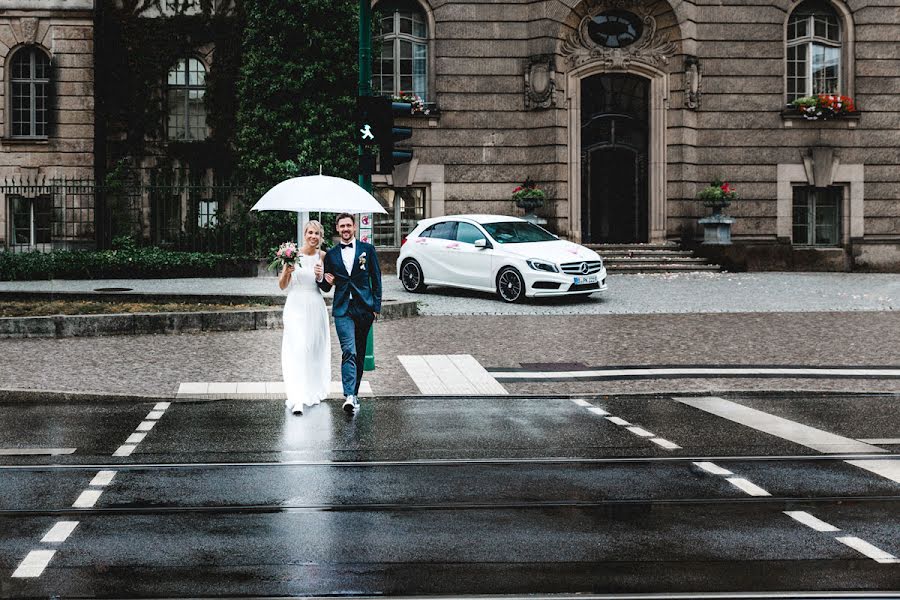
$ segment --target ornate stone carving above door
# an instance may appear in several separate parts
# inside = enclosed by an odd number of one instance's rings
[[[568,63],[575,68],[590,62],[601,62],[610,70],[626,70],[632,62],[638,62],[655,67],[659,67],[668,63],[669,58],[675,54],[677,48],[667,35],[659,32],[657,22],[646,3],[641,0],[593,0],[588,2],[589,8],[576,29],[563,44],[562,53]]]

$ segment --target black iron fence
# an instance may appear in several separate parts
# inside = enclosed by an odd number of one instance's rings
[[[137,182],[97,185],[93,180],[75,179],[0,181],[0,247],[16,252],[39,250],[96,248],[107,249],[123,244],[133,244],[138,247],[155,246],[174,250],[225,253],[256,257],[263,253],[255,227],[256,215],[246,213],[253,201],[246,186],[225,184],[211,185],[165,181],[153,177],[149,183]]]

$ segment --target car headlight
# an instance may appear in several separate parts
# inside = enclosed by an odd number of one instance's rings
[[[525,261],[531,269],[541,271],[557,273],[559,272],[559,268],[555,264],[548,262],[536,259],[529,259]]]

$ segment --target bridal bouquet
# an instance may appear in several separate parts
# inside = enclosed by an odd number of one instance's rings
[[[285,242],[274,252],[274,258],[269,265],[269,270],[274,270],[282,268],[287,264],[295,262],[299,252],[297,246],[292,242]]]

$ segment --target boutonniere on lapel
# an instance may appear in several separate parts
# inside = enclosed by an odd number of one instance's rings
[[[361,270],[366,270],[366,252],[362,252],[364,253],[361,253],[358,260],[359,262],[359,266]]]

